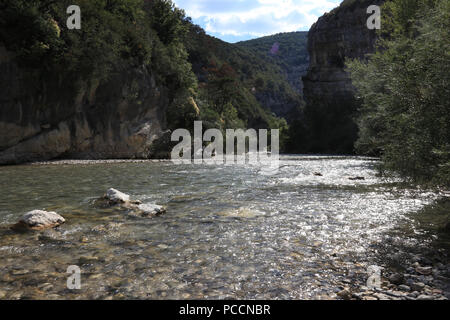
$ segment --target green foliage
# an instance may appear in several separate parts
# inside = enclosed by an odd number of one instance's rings
[[[72,2],[65,0],[58,1],[42,0],[3,0],[0,16],[0,38],[9,51],[16,52],[18,63],[24,67],[38,69],[46,73],[71,74],[83,79],[95,78],[99,79],[106,78],[111,71],[148,62],[151,52],[150,29],[145,27],[145,15],[142,9],[142,0],[81,0],[77,2],[82,12],[82,30],[67,30],[66,25],[67,16],[66,9]]]
[[[181,40],[181,38],[185,36],[188,30],[187,26],[184,22],[185,18],[185,12],[177,8],[171,0],[161,0],[157,1],[147,1],[147,9],[149,13],[152,28],[156,31],[159,38],[165,45]]]
[[[309,62],[309,57],[307,49],[307,38],[308,32],[291,32],[287,33],[281,33],[252,40],[237,43],[237,46],[248,49],[256,54],[268,64],[276,65],[288,81],[287,86],[284,81],[280,81],[280,85],[286,87],[292,86],[294,90],[300,93],[301,81],[301,67],[307,66]],[[272,51],[272,47],[277,50]]]
[[[362,152],[373,154],[381,154],[385,169],[392,170],[417,182],[429,182],[450,186],[450,91],[449,87],[450,61],[450,3],[446,1],[435,1],[413,2],[416,6],[408,6],[412,1],[394,0],[387,3],[386,7],[391,17],[384,25],[393,33],[383,37],[379,43],[377,52],[370,57],[368,63],[354,61],[349,64],[354,85],[357,87],[363,103],[359,120],[360,132],[357,148]]]
[[[288,128],[285,120],[280,117],[288,116],[289,112],[279,110],[279,106],[297,111],[301,110],[302,101],[298,88],[290,80],[287,70],[293,70],[295,65],[287,65],[294,63],[304,62],[302,57],[306,54],[306,33],[281,34],[277,35],[235,44],[230,44],[209,36],[199,27],[187,21],[189,32],[185,42],[191,64],[199,82],[199,93],[197,97],[201,111],[201,119],[210,124],[214,124],[220,128],[280,128],[282,133],[281,140],[286,142],[288,138]],[[272,56],[269,52],[275,41],[280,43],[280,55]],[[299,57],[294,57],[298,52],[302,52]],[[300,76],[295,80],[300,82]]]
[[[296,53],[306,47],[296,48],[291,40],[299,35],[280,35],[284,55],[277,57],[261,54],[254,45],[260,46],[256,42],[233,45],[208,36],[185,15],[184,11],[177,8],[171,0],[80,0],[75,3],[81,8],[81,30],[67,30],[67,6],[74,4],[69,0],[0,0],[0,42],[16,56],[16,61],[23,70],[29,71],[32,83],[45,86],[46,82],[56,82],[76,95],[78,86],[84,83],[98,83],[133,68],[142,68],[150,71],[158,87],[163,88],[169,99],[166,117],[168,129],[185,128],[191,129],[195,120],[204,120],[207,128],[281,128],[283,142],[287,139],[288,127],[285,120],[274,115],[264,101],[275,100],[298,107],[302,103],[299,94],[288,81],[286,74],[290,63],[303,57],[294,57],[290,52]],[[271,41],[263,39],[265,49]]]
[[[168,88],[170,103],[168,110],[169,128],[180,124],[185,125],[187,120],[194,119],[189,101],[195,95],[197,80],[187,59],[188,55],[182,41],[186,34],[186,30],[184,12],[175,8],[170,0],[82,0],[76,1],[81,9],[81,30],[67,30],[66,23],[68,16],[65,9],[73,3],[68,0],[55,1],[47,0],[1,0],[0,23],[0,40],[8,50],[16,54],[18,64],[35,75],[33,82],[37,83],[55,78],[65,80],[65,85],[70,87],[74,83],[106,80],[114,73],[119,73],[131,68],[144,67],[151,71],[158,85]]]

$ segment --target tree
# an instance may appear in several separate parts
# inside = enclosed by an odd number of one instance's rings
[[[386,7],[390,17],[386,26],[393,33],[383,36],[378,45],[377,52],[370,57],[367,63],[355,61],[349,63],[352,79],[363,101],[359,119],[360,136],[356,146],[361,152],[372,154],[381,154],[384,167],[416,182],[431,182],[450,186],[450,91],[449,87],[450,63],[450,3],[446,1],[434,1],[414,2],[415,9],[411,11],[410,2],[402,0],[394,0],[387,3]]]

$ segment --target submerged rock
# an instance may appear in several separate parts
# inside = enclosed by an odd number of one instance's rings
[[[106,201],[107,206],[119,206],[119,207],[130,211],[129,214],[133,216],[145,217],[149,217],[158,216],[164,214],[167,210],[162,206],[154,204],[142,204],[142,202],[138,200],[131,200],[129,195],[117,190],[113,188],[109,188],[106,193],[100,200],[99,202]]]
[[[40,230],[57,227],[65,222],[64,218],[58,214],[54,212],[50,212],[39,210],[35,210],[27,213],[23,216],[17,224],[12,227],[13,229],[18,230],[30,229],[33,230]]]
[[[366,179],[363,177],[350,177],[349,180],[354,181],[361,181]]]
[[[117,190],[113,188],[109,188],[111,189],[108,189],[104,197],[109,203],[111,205],[123,204],[129,202],[130,200],[130,196]]]
[[[100,198],[96,201],[96,204],[100,204],[100,205],[105,207],[118,206],[124,206],[137,205],[141,204],[141,202],[137,200],[130,200],[130,195],[129,195],[118,190],[113,188],[109,188],[104,196]]]
[[[141,210],[141,215],[145,217],[153,216],[157,216],[165,213],[166,211],[166,209],[162,206],[161,206],[154,204],[141,204],[137,206],[137,208],[140,212]]]

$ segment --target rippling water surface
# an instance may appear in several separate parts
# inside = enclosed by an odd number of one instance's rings
[[[281,170],[274,176],[259,175],[260,168],[249,166],[176,165],[166,162],[24,166],[0,167],[0,182],[2,193],[0,200],[0,298],[30,298],[71,299],[84,298],[215,299],[228,298],[251,299],[305,299],[332,296],[343,282],[372,263],[371,246],[381,240],[382,235],[401,222],[408,221],[410,213],[418,211],[438,198],[438,194],[394,188],[398,184],[377,178],[374,160],[348,157],[284,157],[281,162]],[[151,219],[132,217],[117,209],[100,209],[93,202],[111,187],[118,189],[145,203],[156,203],[167,207],[167,215]],[[68,222],[56,230],[18,234],[7,229],[26,212],[35,208],[59,212]],[[76,292],[66,289],[67,269],[68,265],[80,265],[82,272],[82,289]],[[353,181],[348,178],[362,176],[365,180]]]

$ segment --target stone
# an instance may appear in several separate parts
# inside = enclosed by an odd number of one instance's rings
[[[91,229],[91,232],[98,233],[102,233],[113,232],[117,231],[121,228],[123,224],[121,223],[116,223],[112,222],[104,225],[100,225],[96,226]]]
[[[388,296],[388,295],[381,293],[375,293],[374,296],[380,300],[392,300],[391,297]]]
[[[109,188],[111,189],[108,189],[104,197],[111,205],[122,204],[126,203],[130,201],[130,196],[117,190],[113,188]]]
[[[79,258],[78,262],[80,265],[91,264],[97,262],[99,259],[97,257],[89,256],[83,256]]]
[[[408,292],[412,289],[408,286],[406,285],[402,285],[398,286],[398,289],[401,291]]]
[[[433,271],[432,267],[425,267],[417,266],[415,269],[417,273],[421,274],[422,275],[431,275]]]
[[[140,212],[141,210],[141,216],[146,217],[157,216],[165,213],[166,211],[166,209],[162,206],[161,206],[154,204],[139,204],[137,208]]]
[[[422,295],[424,294],[420,295],[421,296],[417,297],[417,300],[421,300],[426,301],[434,300],[435,298],[433,296],[427,295]]]
[[[350,300],[352,298],[352,294],[348,289],[344,289],[340,291],[337,294],[337,296],[344,300]]]
[[[396,285],[400,285],[404,283],[404,276],[402,274],[396,273],[394,274],[393,274],[388,278],[389,282],[390,282]]]
[[[398,298],[402,298],[406,296],[407,294],[403,292],[397,291],[384,291],[383,293],[392,297]]]
[[[12,227],[12,229],[17,230],[41,230],[49,228],[54,228],[59,226],[64,223],[65,223],[65,219],[61,216],[55,212],[50,212],[39,210],[35,210],[27,213],[23,216],[17,224]]]
[[[314,176],[322,177],[324,175],[318,172],[316,172],[315,171]]]
[[[43,232],[38,236],[38,240],[45,242],[56,243],[63,243],[65,240],[61,233],[56,231],[52,229],[48,229]]]
[[[425,287],[425,284],[420,282],[415,282],[410,285],[411,290],[419,292],[423,291]]]

